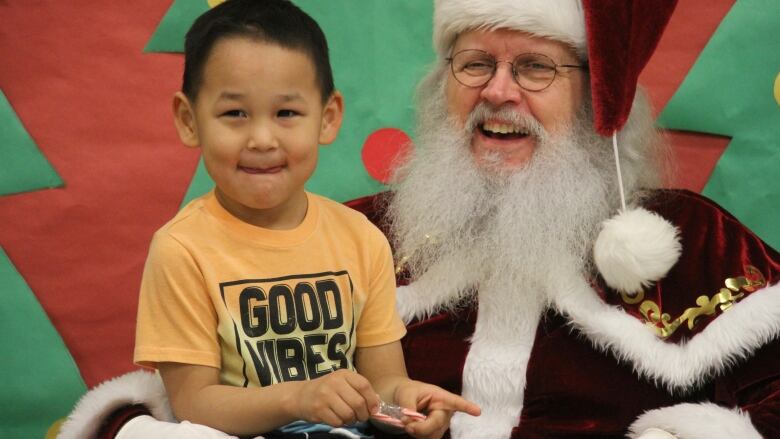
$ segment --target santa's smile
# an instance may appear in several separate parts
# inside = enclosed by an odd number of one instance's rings
[[[536,138],[529,134],[528,130],[520,125],[502,121],[487,121],[477,125],[473,132],[471,144],[472,153],[478,161],[486,160],[495,164],[497,159],[505,167],[513,168],[523,164],[530,158],[536,145]]]
[[[516,124],[508,122],[492,121],[481,123],[478,127],[479,132],[484,136],[492,139],[507,140],[520,139],[528,136],[528,132],[525,128],[521,127]]]

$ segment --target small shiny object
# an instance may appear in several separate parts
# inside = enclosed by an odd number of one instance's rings
[[[388,403],[380,400],[380,404],[378,412],[370,416],[377,421],[383,422],[403,429],[404,423],[400,420],[405,416],[414,420],[424,420],[427,418],[424,414],[404,408],[400,406]]]

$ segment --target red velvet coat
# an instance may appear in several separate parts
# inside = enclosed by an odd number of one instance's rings
[[[696,428],[706,415],[723,421],[725,429],[731,424],[732,407],[748,412],[754,428],[766,438],[780,438],[780,313],[780,255],[768,246],[712,201],[687,191],[660,191],[647,201],[645,207],[660,214],[680,229],[683,251],[680,259],[665,277],[645,292],[643,300],[631,304],[597,278],[596,289],[603,301],[656,328],[658,341],[665,344],[691,347],[694,339],[701,337],[707,343],[698,343],[700,354],[680,358],[698,376],[680,379],[675,366],[664,367],[664,357],[648,358],[642,352],[628,353],[618,347],[604,347],[608,343],[579,325],[575,317],[567,317],[552,309],[541,319],[526,370],[527,383],[518,427],[513,430],[511,437],[518,439],[545,438],[625,438],[629,427],[646,411],[667,408],[656,416],[651,413],[647,425]],[[433,383],[457,393],[461,391],[461,376],[477,314],[473,307],[456,314],[442,314],[408,325],[409,332],[403,343],[408,370],[413,378]],[[381,213],[374,208],[374,201],[369,198],[354,201],[351,205],[365,212],[380,224]],[[711,402],[719,406],[696,406],[704,411],[701,416],[677,404]],[[658,371],[637,372],[645,361],[659,362]],[[731,338],[731,343],[713,344],[709,340]],[[656,317],[668,313],[670,324]]]

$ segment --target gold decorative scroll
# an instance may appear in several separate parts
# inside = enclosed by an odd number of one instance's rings
[[[703,295],[696,298],[696,307],[687,308],[679,317],[672,319],[670,315],[662,312],[658,304],[650,300],[644,300],[644,292],[640,291],[636,296],[630,296],[621,292],[623,301],[627,304],[636,304],[642,302],[639,306],[639,311],[644,318],[647,325],[653,329],[659,337],[666,338],[673,334],[681,325],[686,324],[690,331],[694,328],[699,317],[713,315],[719,310],[724,312],[731,308],[734,304],[749,294],[766,285],[765,278],[759,270],[752,266],[745,266],[745,276],[727,278],[724,282],[725,287],[710,297]]]
[[[410,256],[408,255],[402,255],[396,263],[395,274],[399,275],[405,268]],[[416,249],[422,248],[423,246],[436,244],[436,240],[429,234],[425,234],[422,244],[418,247]]]

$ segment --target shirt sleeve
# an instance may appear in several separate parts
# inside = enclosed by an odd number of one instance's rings
[[[357,326],[357,347],[363,347],[378,346],[399,340],[407,333],[396,307],[396,294],[395,273],[393,259],[389,243],[383,234],[370,223],[367,238],[371,246],[372,253],[369,276],[369,287],[368,296]]]
[[[219,367],[221,362],[217,331],[217,315],[204,283],[203,275],[191,253],[174,237],[163,231],[159,231],[154,236],[144,270],[139,300],[134,358],[136,364],[147,367],[155,367],[158,362],[172,362]]]

